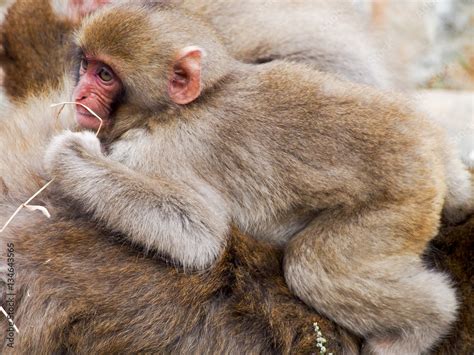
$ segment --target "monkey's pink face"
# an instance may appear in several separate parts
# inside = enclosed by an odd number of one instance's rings
[[[103,126],[109,126],[112,124],[110,117],[113,106],[119,98],[123,85],[120,79],[109,66],[101,61],[85,57],[81,61],[79,76],[79,80],[73,93],[73,97],[76,102],[86,105],[100,117],[103,119]],[[100,123],[98,119],[87,111],[83,106],[76,105],[76,118],[77,122],[81,127],[92,130],[98,130]]]

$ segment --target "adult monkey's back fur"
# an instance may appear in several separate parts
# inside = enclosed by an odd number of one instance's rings
[[[39,353],[44,354],[57,352],[81,354],[146,352],[151,353],[313,353],[317,351],[313,321],[318,323],[328,341],[329,350],[341,353],[341,344],[356,346],[354,342],[329,321],[323,319],[291,295],[281,273],[281,252],[257,242],[234,231],[228,252],[217,265],[205,273],[188,275],[158,259],[147,257],[106,233],[99,232],[96,226],[80,220],[56,218],[52,221],[28,217],[18,220],[6,240],[3,236],[0,244],[3,259],[7,241],[14,243],[17,270],[15,286],[16,300],[15,322],[21,333],[15,335],[15,354]],[[0,334],[4,340],[6,320],[0,323]]]

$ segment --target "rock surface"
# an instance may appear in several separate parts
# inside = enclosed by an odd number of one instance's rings
[[[425,112],[435,121],[445,128],[451,140],[458,148],[462,158],[465,163],[472,168],[474,168],[474,92],[464,91],[430,90],[417,91],[413,96],[414,100],[420,109]]]

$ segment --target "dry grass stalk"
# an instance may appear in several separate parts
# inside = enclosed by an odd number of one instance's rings
[[[35,211],[37,210],[41,212],[48,218],[52,217],[51,216],[48,210],[44,206],[32,205],[28,204],[46,189],[54,180],[54,178],[49,181],[24,203],[20,205],[17,209],[7,221],[0,230],[1,234],[8,226],[23,208],[25,208],[31,211]],[[61,106],[56,117],[56,121],[57,120],[63,109],[66,104],[70,104],[79,105],[83,107],[90,113],[100,121],[99,127],[96,133],[96,137],[100,133],[103,124],[103,120],[97,114],[84,104],[76,102],[63,102],[51,105],[52,109],[54,107]]]

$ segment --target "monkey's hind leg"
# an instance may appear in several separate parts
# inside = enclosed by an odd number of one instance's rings
[[[397,211],[392,207],[349,215],[333,213],[316,219],[304,230],[290,241],[286,250],[284,266],[286,281],[295,294],[306,303],[348,329],[366,339],[365,350],[371,354],[419,354],[431,348],[449,329],[456,316],[457,304],[455,293],[447,277],[441,273],[426,268],[422,263],[420,256],[427,242],[418,235],[431,234],[432,230],[436,231],[436,226],[421,228],[427,223],[422,214],[412,220],[402,217],[404,213],[400,207]]]

